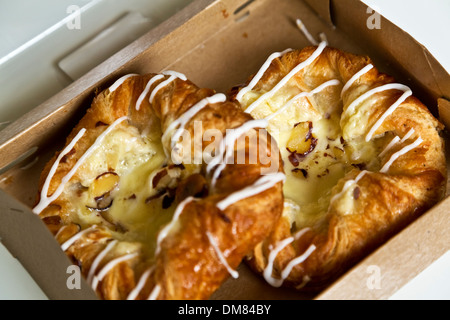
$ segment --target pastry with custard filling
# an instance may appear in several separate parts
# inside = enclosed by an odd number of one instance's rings
[[[283,213],[270,236],[256,246],[249,258],[249,264],[273,286],[287,286],[307,290],[317,290],[323,288],[371,251],[440,200],[445,193],[447,175],[443,139],[439,136],[443,127],[405,85],[397,83],[388,75],[378,72],[370,58],[343,52],[327,46],[325,41],[316,46],[272,54],[256,75],[250,78],[247,84],[233,88],[229,94],[242,105],[243,110],[257,119],[269,121],[267,129],[277,142],[282,156],[286,178],[283,190],[285,199]]]
[[[216,94],[213,90],[198,88],[180,73],[168,71],[161,74],[127,75],[96,96],[91,107],[70,134],[64,147],[46,166],[41,176],[38,202],[33,211],[41,217],[71,260],[78,265],[87,281],[102,299],[207,299],[228,276],[239,277],[235,269],[254,246],[268,236],[283,210],[282,182],[286,176],[278,171],[262,175],[263,169],[272,164],[260,162],[237,164],[220,161],[240,150],[245,156],[257,147],[254,141],[259,141],[264,153],[280,153],[260,123],[242,111],[239,104],[227,100],[225,94]],[[222,148],[210,148],[215,139],[201,139],[208,129],[224,135]],[[257,137],[243,144],[235,143],[241,134]],[[206,163],[204,154],[212,158]]]

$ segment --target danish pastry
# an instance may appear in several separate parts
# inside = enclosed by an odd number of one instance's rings
[[[283,188],[285,198],[283,214],[270,236],[256,246],[249,258],[249,264],[273,286],[278,287],[283,285],[311,291],[323,288],[365,255],[442,198],[445,193],[447,175],[443,141],[439,134],[443,127],[405,85],[395,83],[393,78],[377,71],[370,58],[346,53],[327,46],[325,41],[316,46],[272,54],[259,71],[245,84],[231,89],[230,96],[242,104],[243,110],[255,118],[269,121],[267,129],[279,145],[287,178]]]
[[[79,266],[87,281],[102,299],[207,299],[229,275],[237,277],[236,269],[245,255],[267,236],[283,211],[282,182],[286,176],[281,172],[261,173],[272,164],[258,161],[240,164],[223,161],[241,150],[247,158],[250,150],[256,149],[256,140],[262,152],[279,154],[277,147],[263,129],[264,123],[254,120],[234,102],[227,101],[226,96],[207,89],[200,89],[179,73],[168,71],[161,74],[127,75],[96,96],[91,107],[70,134],[64,147],[46,166],[41,176],[39,200],[33,211],[41,217],[71,260]],[[205,135],[210,129],[224,136],[222,140],[196,138]],[[242,134],[257,138],[240,143],[238,139]],[[280,157],[275,157],[277,170],[281,170]],[[215,149],[210,146],[215,142],[219,146]],[[209,162],[205,161],[207,154],[211,157]]]

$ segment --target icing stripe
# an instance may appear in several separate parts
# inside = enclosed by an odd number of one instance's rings
[[[143,101],[148,94],[152,85],[157,81],[162,79],[165,77],[162,75],[157,75],[153,77],[152,77],[147,84],[144,90],[139,97],[136,103],[136,110],[139,111],[140,109],[140,107]]]
[[[387,117],[393,113],[408,97],[412,95],[412,92],[409,88],[394,104],[389,107],[386,111],[377,121],[370,130],[365,139],[366,142],[369,142],[371,139],[376,130],[380,127]]]
[[[316,249],[316,245],[310,245],[308,249],[301,255],[291,260],[286,267],[282,270],[280,279],[276,279],[272,277],[273,269],[273,265],[275,260],[277,256],[281,251],[295,240],[297,240],[307,232],[311,228],[304,228],[296,233],[293,237],[287,238],[279,242],[275,248],[271,249],[269,256],[267,265],[263,273],[265,279],[268,283],[274,287],[280,287],[292,271],[295,266],[305,261],[312,253]]]
[[[113,240],[100,252],[94,260],[90,268],[87,278],[88,283],[91,283],[96,271],[98,266],[106,255],[107,255],[118,242],[117,240]]]
[[[112,260],[105,265],[98,274],[98,275],[94,276],[92,283],[92,289],[95,291],[97,288],[99,282],[103,280],[103,279],[107,274],[109,272],[117,265],[128,260],[130,260],[138,256],[138,254],[136,253],[131,253],[133,254],[128,254],[117,258]]]
[[[286,177],[284,173],[278,172],[279,173],[267,175],[262,177],[258,180],[252,185],[245,188],[239,191],[233,193],[221,201],[217,203],[217,207],[222,211],[231,205],[239,201],[253,196],[263,192],[273,187],[278,183],[282,181],[285,181]]]
[[[316,40],[311,34],[303,23],[301,19],[296,19],[296,24],[297,26],[302,32],[311,44],[315,46],[319,45],[319,44]]]
[[[344,86],[341,92],[341,99],[345,93],[353,84],[353,83],[361,77],[372,69],[373,69],[374,66],[372,64],[368,64],[363,68],[351,77]]]
[[[161,290],[161,286],[160,285],[156,285],[152,291],[148,298],[148,300],[155,300],[157,299],[159,295]]]
[[[295,289],[299,290],[306,286],[309,281],[310,283],[311,279],[308,275],[304,275],[306,276],[303,276],[302,283],[300,283],[297,287],[296,285]]]
[[[311,230],[309,227],[306,227],[296,232],[293,236],[295,240],[297,240],[301,238],[305,233]]]
[[[179,217],[183,211],[186,205],[195,200],[195,198],[193,197],[189,197],[184,200],[180,202],[176,209],[173,217],[170,223],[165,226],[159,233],[157,237],[157,244],[155,252],[155,256],[159,254],[161,247],[160,247],[162,242],[176,223]]]
[[[320,55],[326,47],[326,42],[321,42],[317,49],[312,53],[310,57],[298,65],[287,74],[273,89],[259,97],[256,101],[251,104],[245,111],[246,113],[250,113],[261,103],[267,99],[271,98],[275,93],[279,90],[294,76],[300,71],[306,67],[314,62]]]
[[[94,225],[93,226],[84,230],[79,232],[65,242],[61,245],[61,248],[64,252],[72,245],[84,235],[93,230],[98,226]]]
[[[206,234],[210,243],[212,246],[222,264],[224,265],[232,277],[236,279],[239,277],[239,273],[235,270],[234,270],[230,267],[223,254],[219,248],[215,240],[211,234],[210,232],[206,231]]]
[[[418,147],[423,141],[421,137],[417,138],[412,144],[406,146],[399,151],[393,154],[389,160],[383,167],[380,171],[382,173],[386,173],[394,162],[401,156]]]
[[[356,106],[357,106],[365,100],[367,99],[374,94],[388,90],[400,90],[406,92],[411,90],[408,87],[401,84],[395,83],[391,84],[388,84],[377,87],[366,92],[353,101],[345,110],[344,113],[347,114],[354,114]]]
[[[219,93],[201,100],[193,106],[177,119],[170,124],[162,136],[162,140],[163,144],[167,139],[171,132],[178,127],[178,128],[173,135],[171,141],[171,149],[173,149],[176,143],[180,138],[187,123],[199,112],[204,108],[210,104],[220,103],[226,101],[226,97],[223,93]],[[167,151],[166,154],[168,156]]]
[[[400,137],[396,136],[392,139],[392,140],[380,154],[379,157],[382,157],[399,142],[402,143],[404,142],[412,136],[412,133],[413,135],[415,131],[412,127],[400,141]]]
[[[281,280],[284,281],[289,275],[294,267],[299,264],[303,262],[315,251],[316,247],[315,245],[310,245],[308,249],[301,255],[290,261],[286,267],[285,267],[281,273]]]
[[[178,78],[184,81],[188,80],[187,79],[185,75],[174,71],[165,71],[161,73],[164,75],[169,75],[169,78],[166,80],[162,82],[155,87],[150,96],[149,101],[151,103],[153,103],[153,101],[156,95],[161,89],[169,84]]]
[[[380,153],[379,157],[382,157],[393,147],[401,140],[400,137],[396,136],[395,136],[382,152]]]
[[[316,88],[309,92],[302,92],[291,99],[283,106],[274,113],[265,118],[268,121],[270,121],[278,115],[283,112],[288,108],[296,101],[301,98],[313,96],[315,94],[320,92],[330,86],[339,85],[341,82],[338,80],[331,80],[322,84]]]
[[[134,289],[130,292],[127,298],[127,300],[135,300],[140,292],[141,292],[147,281],[152,272],[154,271],[155,267],[153,266],[145,271],[141,276],[137,284]]]
[[[100,135],[98,137],[94,143],[80,158],[69,172],[68,174],[63,177],[59,186],[56,190],[51,197],[47,197],[47,194],[51,179],[56,171],[56,170],[63,155],[67,154],[71,150],[75,144],[83,135],[86,130],[82,129],[73,141],[69,145],[60,155],[57,160],[54,164],[45,182],[41,193],[41,197],[40,201],[37,206],[33,209],[33,213],[37,214],[41,213],[48,205],[59,197],[63,191],[66,184],[71,179],[78,169],[83,163],[95,150],[101,143],[105,137],[107,135],[120,123],[127,119],[126,116],[118,119],[112,124]]]
[[[273,60],[280,57],[289,52],[293,51],[293,49],[287,49],[284,51],[280,52],[276,52],[270,55],[258,72],[253,78],[248,85],[240,90],[235,99],[242,103],[242,99],[244,95],[253,89],[263,76],[264,74],[270,66]]]
[[[87,129],[83,128],[79,132],[71,142],[60,154],[51,168],[42,188],[39,202],[37,206],[32,211],[37,214],[47,207],[50,203],[56,199],[52,199],[48,197],[48,191],[50,184],[51,180],[53,177],[57,169],[62,158],[68,153],[72,150],[75,145],[83,136]]]
[[[59,235],[67,228],[67,225],[65,225],[61,227],[55,235],[54,238],[57,239],[58,239]]]
[[[215,170],[211,180],[211,186],[214,187],[221,173],[225,168],[227,164],[227,159],[234,155],[234,145],[241,135],[252,129],[259,128],[266,128],[268,124],[268,121],[264,119],[260,119],[258,120],[251,120],[238,127],[234,129],[228,130],[226,135],[221,141],[217,155],[208,163],[206,170],[208,174],[215,168]]]
[[[271,250],[268,258],[268,262],[266,267],[264,270],[263,275],[265,279],[268,283],[274,287],[279,287],[283,284],[283,280],[279,279],[276,279],[272,277],[273,267],[274,261],[276,258],[279,252],[280,252],[291,243],[294,241],[294,237],[289,237],[279,242],[276,246],[276,247]]]
[[[113,92],[123,84],[127,79],[132,77],[139,76],[139,74],[128,74],[118,79],[109,89],[109,90],[111,93]]]
[[[402,139],[400,142],[402,143],[409,139],[414,133],[415,132],[414,128],[411,128],[407,133]]]

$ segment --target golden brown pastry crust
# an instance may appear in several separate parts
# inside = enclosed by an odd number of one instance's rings
[[[161,244],[161,251],[156,257],[151,274],[137,293],[137,299],[147,299],[158,285],[160,289],[157,299],[207,299],[230,274],[217,255],[206,234],[207,231],[213,236],[230,267],[236,269],[243,257],[251,251],[253,247],[268,235],[275,221],[280,217],[282,210],[282,199],[281,182],[261,193],[240,201],[221,211],[215,205],[232,193],[254,183],[261,175],[262,164],[228,164],[220,176],[214,189],[210,188],[210,178],[205,173],[205,162],[198,173],[179,182],[176,192],[176,202],[180,202],[194,193],[196,181],[205,182],[210,194],[186,205],[178,221],[180,227],[171,231]],[[91,107],[67,138],[66,147],[81,129],[86,128],[87,132],[69,153],[62,159],[50,184],[48,195],[53,194],[63,178],[103,131],[114,121],[125,115],[129,119],[119,126],[133,126],[141,132],[150,125],[163,127],[163,131],[175,120],[199,101],[214,94],[213,90],[199,88],[190,82],[177,78],[157,92],[154,101],[150,105],[148,95],[137,112],[136,102],[148,83],[155,74],[127,78],[122,85],[113,92],[107,89],[96,96]],[[133,257],[114,266],[98,284],[97,292],[102,299],[125,299],[136,286],[142,275],[152,266],[138,244],[134,244],[123,253],[137,253]],[[202,121],[203,129],[214,128],[225,134],[226,129],[238,127],[252,118],[241,110],[238,104],[228,101],[209,105],[196,114],[185,126],[188,131],[193,131],[194,121]],[[83,275],[87,276],[95,259],[114,239],[113,233],[106,224],[89,230],[67,250],[68,256],[81,267]],[[40,215],[61,244],[77,234],[81,229],[86,230],[90,225],[77,226],[67,213],[72,204],[61,196],[49,205]],[[47,165],[41,175],[40,191],[59,152]],[[116,256],[109,255],[99,262],[97,272]],[[75,185],[79,180],[80,168],[70,181],[69,185]],[[168,79],[167,75],[152,85],[150,92],[159,84]],[[247,151],[256,146],[248,145]],[[203,150],[209,142],[203,142]],[[269,139],[267,149],[271,148]]]
[[[335,201],[331,204],[319,223],[309,227],[301,237],[288,245],[277,255],[273,265],[273,278],[280,279],[282,270],[295,258],[301,255],[313,244],[316,248],[303,263],[295,265],[283,285],[300,288],[307,284],[304,290],[316,290],[324,287],[376,247],[441,199],[445,193],[447,172],[444,151],[444,142],[438,133],[444,128],[417,98],[410,95],[382,124],[376,131],[373,139],[380,141],[383,150],[391,140],[386,137],[404,137],[412,127],[415,131],[414,135],[403,143],[400,143],[387,152],[379,159],[381,164],[386,163],[394,153],[414,141],[419,135],[423,140],[422,144],[395,160],[387,173],[373,172],[364,175],[357,185],[359,189],[353,200],[353,211],[345,215]],[[291,97],[303,91],[310,91],[329,80],[336,79],[342,82],[338,90],[322,94],[322,110],[318,110],[310,104],[305,103],[324,118],[327,106],[338,106],[339,118],[354,99],[371,89],[394,82],[393,78],[379,72],[374,68],[357,79],[341,98],[339,94],[343,85],[365,66],[372,62],[370,58],[346,53],[336,49],[327,47],[314,62],[296,74],[285,87],[290,87]],[[269,91],[296,66],[310,57],[317,47],[309,47],[302,50],[292,51],[273,61],[261,79],[252,90],[252,94],[260,95]],[[343,134],[346,141],[365,136],[369,130],[381,116],[404,92],[397,90],[387,90],[369,97],[366,101],[367,118],[357,123],[364,131],[352,135],[351,131]],[[277,223],[271,235],[256,247],[249,263],[253,269],[262,274],[268,265],[269,254],[279,242],[293,236],[292,225],[283,217]],[[355,168],[346,174],[332,190],[332,197],[343,189],[345,182],[356,178],[362,169]],[[232,88],[230,95],[234,98],[243,86]],[[281,90],[273,99],[286,92]],[[243,103],[243,109],[247,108],[250,103]],[[341,124],[346,125],[345,119]]]

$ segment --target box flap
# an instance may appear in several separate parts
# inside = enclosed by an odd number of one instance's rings
[[[197,0],[184,10],[112,57],[51,99],[20,119],[2,132],[0,139],[0,168],[7,165],[32,148],[38,146],[40,159],[30,172],[17,169],[8,171],[5,177],[14,180],[4,189],[21,200],[22,206],[8,196],[0,193],[0,232],[5,238],[5,243],[36,277],[44,291],[51,297],[61,297],[54,287],[66,287],[62,281],[68,277],[60,270],[58,285],[53,281],[47,268],[48,261],[63,261],[64,256],[45,227],[24,205],[32,203],[37,187],[37,178],[45,162],[58,147],[60,137],[65,137],[89,105],[95,92],[110,85],[114,80],[127,73],[145,73],[171,69],[185,73],[189,79],[198,85],[224,91],[246,80],[248,76],[257,71],[270,53],[288,48],[301,48],[310,44],[295,25],[295,18],[302,18],[313,34],[325,31],[331,45],[350,52],[370,55],[379,69],[395,76],[398,81],[409,85],[431,110],[437,113],[437,98],[450,97],[449,76],[425,48],[400,29],[381,17],[381,29],[367,29],[367,6],[356,0],[313,1],[309,0],[254,0]],[[399,254],[399,269],[386,273],[386,279],[401,277],[403,264],[411,263],[406,271],[412,275],[432,261],[450,242],[442,246],[422,260],[414,244],[430,249],[435,240],[427,232],[440,234],[448,222],[443,216],[448,200],[425,215],[406,236],[388,243],[394,255],[386,253],[384,247],[367,259],[379,259],[382,271],[397,253],[397,245],[406,252]],[[246,268],[241,266],[243,274],[240,285],[234,280],[227,281],[214,298],[249,298],[248,294],[240,288],[253,289],[256,298],[266,295],[277,298],[302,297],[286,292],[280,294],[275,290],[267,289],[267,283],[252,281],[256,277],[251,273],[244,279]],[[321,297],[346,298],[356,297],[360,288],[366,295],[367,266],[378,264],[378,260],[365,260],[364,264],[357,267]],[[366,297],[386,297],[401,283],[397,280],[384,288],[388,291],[367,293]],[[441,119],[448,119],[448,100],[440,99]],[[39,259],[27,249],[20,249],[22,245],[49,257]],[[18,241],[21,228],[27,232],[24,242]],[[327,16],[337,25],[335,29],[327,23]],[[436,227],[420,230],[420,223]],[[318,18],[306,2],[310,4],[323,18]],[[36,239],[42,249],[36,248],[31,238]],[[406,254],[416,254],[416,258],[409,260]],[[66,262],[55,262],[63,267]],[[52,144],[48,150],[41,147]],[[63,297],[68,297],[70,293],[65,292]],[[82,297],[89,296],[90,291]]]
[[[16,257],[50,299],[66,300],[83,299],[97,299],[96,295],[91,289],[82,276],[76,280],[80,285],[79,289],[77,288],[69,289],[67,283],[71,281],[70,276],[75,274],[68,269],[72,264],[61,249],[50,232],[37,215],[33,214],[29,208],[0,190],[0,231],[2,242],[11,254]]]

